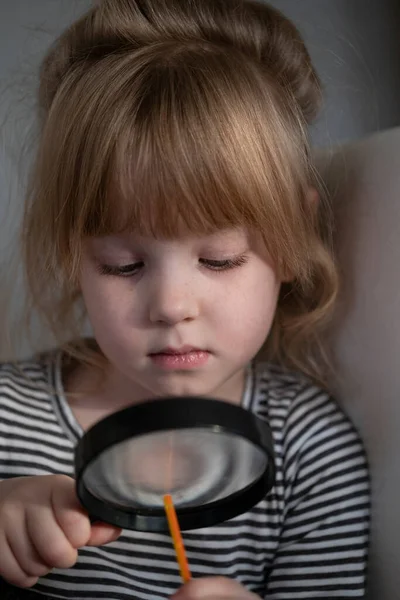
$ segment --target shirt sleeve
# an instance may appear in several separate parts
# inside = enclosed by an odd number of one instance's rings
[[[267,575],[267,590],[265,598],[269,600],[308,600],[316,598],[335,600],[365,597],[370,509],[368,466],[363,446],[353,425],[329,396],[321,391],[304,391],[298,397],[288,418],[284,442],[283,470],[285,479],[285,500],[284,519],[278,548],[270,571]]]

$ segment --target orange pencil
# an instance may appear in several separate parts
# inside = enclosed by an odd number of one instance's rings
[[[174,505],[170,494],[166,494],[164,497],[164,505],[171,535],[173,542],[181,576],[184,583],[188,582],[192,578],[188,564],[184,546],[178,521]]]

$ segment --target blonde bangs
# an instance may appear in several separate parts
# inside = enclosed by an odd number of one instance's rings
[[[64,239],[64,258],[68,255],[70,268],[77,269],[81,240],[88,236],[101,236],[128,230],[140,231],[143,235],[175,237],[184,229],[200,234],[228,227],[242,225],[262,231],[268,250],[278,269],[298,274],[308,250],[305,243],[307,222],[301,209],[308,182],[305,176],[303,128],[292,122],[298,119],[280,99],[280,112],[274,89],[260,67],[241,53],[203,42],[181,43],[164,42],[129,54],[124,58],[111,56],[92,67],[86,76],[80,72],[63,86],[58,102],[65,124],[70,131],[56,155],[62,167],[57,195],[60,211],[68,210],[68,217],[54,216],[66,229],[57,232],[53,239]],[[55,130],[51,121],[60,117],[56,101],[49,119],[49,130]],[[103,86],[98,85],[100,67],[103,75]],[[68,114],[68,105],[74,108],[74,118]]]

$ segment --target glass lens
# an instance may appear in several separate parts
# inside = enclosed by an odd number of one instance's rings
[[[262,450],[245,439],[215,427],[165,431],[152,433],[126,440],[105,451],[90,464],[84,473],[84,483],[89,492],[101,500],[120,507],[131,508],[163,508],[163,494],[170,493],[176,507],[199,507],[210,502],[222,499],[242,490],[259,478],[266,469],[268,458]]]

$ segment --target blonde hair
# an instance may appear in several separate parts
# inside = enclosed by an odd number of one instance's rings
[[[260,231],[280,277],[291,282],[283,284],[274,323],[264,349],[268,358],[323,382],[326,363],[321,336],[337,294],[337,274],[330,250],[328,212],[309,201],[309,188],[317,183],[310,156],[308,125],[319,109],[320,84],[302,39],[293,24],[278,11],[261,2],[242,0],[102,0],[67,30],[53,45],[42,66],[39,98],[41,137],[26,207],[22,237],[26,277],[32,305],[68,353],[78,352],[69,342],[79,336],[85,315],[77,282],[83,238],[132,229],[153,235],[174,236],[179,221],[196,234],[241,224]]]

